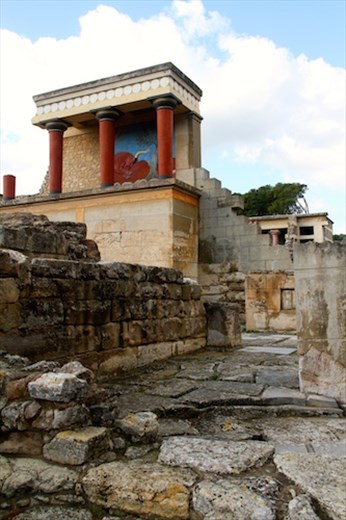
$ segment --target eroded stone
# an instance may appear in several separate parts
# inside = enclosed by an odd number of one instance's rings
[[[189,467],[198,471],[211,472],[223,475],[227,475],[238,474],[252,467],[263,465],[273,453],[274,449],[270,444],[258,441],[238,441],[240,442],[217,440],[213,440],[201,437],[190,437],[183,436],[179,437],[171,437],[163,441],[158,459],[161,463],[173,466]]]
[[[108,450],[109,444],[108,429],[100,427],[89,427],[76,431],[71,430],[60,432],[47,444],[43,447],[43,454],[45,458],[62,464],[79,465],[96,456],[103,452]]]
[[[205,519],[207,518],[211,520],[216,517],[221,519],[254,520],[275,520],[275,514],[268,500],[254,491],[243,481],[220,479],[213,481],[204,480],[195,487],[193,493],[193,509]]]
[[[48,373],[43,375],[36,380],[29,383],[28,387],[31,398],[51,401],[64,402],[69,402],[75,400],[81,401],[86,398],[88,390],[88,385],[86,381],[80,379],[73,374],[65,373]]]
[[[96,467],[89,470],[83,479],[84,491],[91,502],[102,507],[118,509],[125,512],[146,516],[157,516],[162,519],[187,520],[189,516],[189,507],[190,489],[196,480],[196,476],[190,470],[164,467],[158,464],[144,464],[136,461],[132,461],[126,464],[122,462],[114,462]]]
[[[283,473],[318,503],[321,510],[333,520],[346,520],[345,501],[346,477],[346,466],[344,460],[309,453],[307,454],[283,453],[275,456],[274,461],[278,469]]]

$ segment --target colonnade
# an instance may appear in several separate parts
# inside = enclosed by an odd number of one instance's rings
[[[172,177],[173,173],[173,143],[174,121],[174,110],[178,104],[178,100],[173,95],[149,99],[156,111],[157,139],[158,167],[158,174],[159,178],[165,178]],[[103,188],[113,185],[114,165],[114,154],[116,121],[121,117],[121,112],[113,107],[101,109],[95,112],[95,116],[98,121],[99,127],[99,149],[100,185]],[[45,127],[49,133],[49,190],[50,194],[59,194],[62,190],[63,160],[63,135],[65,131],[70,125],[65,120],[57,120],[46,123]]]

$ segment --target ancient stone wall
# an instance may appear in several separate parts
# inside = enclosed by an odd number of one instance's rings
[[[292,270],[292,261],[290,252],[286,247],[270,245],[270,235],[262,235],[259,227],[255,224],[250,224],[248,218],[240,214],[243,202],[241,197],[222,187],[220,181],[214,178],[210,178],[209,172],[201,168],[195,170],[194,182],[196,187],[202,191],[200,199],[199,243],[199,273],[198,280],[202,287],[203,299],[207,302],[237,303],[240,307],[240,321],[244,324],[247,303],[245,297],[245,277],[247,273],[254,271],[277,271]]]
[[[280,272],[265,272],[249,273],[246,277],[245,285],[246,301],[246,329],[259,331],[263,330],[276,331],[296,331],[296,317],[295,298],[294,279],[293,272]]]
[[[115,263],[98,263],[98,251],[95,243],[84,240],[85,226],[77,224],[53,223],[42,217],[26,214],[3,217],[0,227],[0,345],[9,353],[26,356],[31,360],[57,360],[78,359],[94,369],[109,371],[132,368],[204,346],[206,341],[206,326],[205,311],[200,298],[200,288],[197,284],[185,283],[181,272],[172,269]]]
[[[240,322],[245,323],[245,274],[238,271],[235,263],[227,262],[212,264],[199,264],[198,279],[202,289],[202,299],[207,303],[212,303],[238,305],[239,318]]]
[[[207,170],[200,169],[196,171],[196,187],[202,191],[200,201],[199,263],[204,264],[214,264],[226,262],[232,262],[236,265],[238,270],[244,273],[255,271],[275,271],[292,269],[292,260],[289,250],[281,246],[273,247],[270,243],[270,236],[261,234],[259,227],[255,224],[250,224],[248,217],[238,214],[241,207],[238,196],[234,195],[231,191],[221,186],[221,182],[216,179],[209,177]]]
[[[345,245],[340,243],[326,243],[320,244],[311,243],[295,245],[294,252],[294,267],[296,292],[298,346],[301,390],[333,397],[341,402],[346,403],[346,251]]]
[[[79,131],[75,129],[69,132],[73,135],[65,135],[63,142],[63,170],[62,189],[63,193],[76,192],[98,188],[100,187],[99,163],[99,148],[98,129],[96,124],[95,127],[91,127],[88,131]],[[49,195],[49,174],[48,171],[40,189],[40,194]]]

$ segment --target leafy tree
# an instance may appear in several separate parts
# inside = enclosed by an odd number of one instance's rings
[[[307,189],[307,185],[298,183],[278,183],[274,186],[266,185],[256,189],[252,189],[243,195],[244,201],[244,214],[248,216],[276,215],[279,214],[295,214],[308,213],[308,207],[304,195]]]
[[[333,236],[333,240],[339,242],[346,243],[346,234],[340,233],[342,234],[334,234]]]

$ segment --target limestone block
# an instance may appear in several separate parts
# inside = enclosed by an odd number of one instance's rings
[[[109,449],[109,442],[108,429],[101,427],[88,427],[83,429],[74,431],[70,430],[60,432],[47,444],[43,448],[43,454],[45,458],[62,464],[75,465],[80,465]]]
[[[144,517],[155,517],[173,520],[187,520],[189,516],[189,506],[190,490],[196,480],[196,476],[189,470],[168,468],[157,464],[132,461],[128,463],[116,462],[101,465],[88,471],[83,479],[84,490],[90,502],[105,508],[112,508]]]
[[[70,325],[61,330],[61,342],[64,347],[66,352],[78,354],[82,354],[88,352],[95,352],[101,350],[101,338],[98,332],[99,328],[91,325]]]
[[[201,337],[199,338],[185,338],[184,340],[176,342],[174,348],[174,354],[179,355],[190,353],[206,347],[206,339],[205,337]]]
[[[62,279],[76,279],[80,276],[79,262],[75,261],[60,260],[54,259],[34,258],[31,263],[31,270],[33,276],[42,277]]]
[[[1,412],[2,424],[2,430],[6,431],[11,430],[15,430],[22,431],[27,430],[29,426],[28,421],[25,417],[25,411],[27,407],[31,405],[32,401],[14,401],[3,408]]]
[[[175,342],[171,342],[160,342],[146,345],[138,347],[138,359],[137,361],[138,367],[144,366],[152,363],[156,361],[162,360],[171,357],[175,350]]]
[[[346,466],[343,459],[322,456],[310,453],[305,454],[291,453],[283,453],[275,456],[274,461],[278,469],[312,498],[314,499],[325,515],[333,520],[341,520],[346,518],[345,509]]]
[[[205,305],[207,317],[207,342],[208,346],[229,347],[239,346],[241,343],[241,336],[239,318],[239,308],[237,304],[221,303],[209,303]]]
[[[41,328],[46,329],[47,323],[51,326],[64,323],[64,310],[63,303],[58,299],[29,299],[22,299],[20,303],[21,311],[21,318],[26,329],[34,329]]]
[[[15,278],[4,278],[0,280],[0,304],[4,304],[17,303],[19,295],[19,290]]]
[[[156,414],[149,412],[141,412],[137,413],[132,413],[121,419],[115,421],[114,426],[119,429],[123,433],[131,437],[132,441],[137,442],[149,442],[155,440],[158,434],[158,422]]]
[[[64,373],[48,373],[43,375],[36,380],[29,383],[28,385],[29,393],[32,398],[50,401],[65,402],[65,403],[76,400],[81,401],[86,398],[88,391],[88,383],[72,374]]]
[[[100,325],[110,322],[111,300],[78,300],[76,301],[67,301],[65,304],[65,323],[69,325]]]
[[[299,374],[301,387],[302,391],[331,397],[342,403],[346,403],[346,367],[334,359],[329,353],[320,351],[315,348],[310,348],[305,354],[299,358]]]
[[[98,336],[100,340],[100,346],[102,350],[110,350],[118,348],[120,345],[121,336],[120,338],[121,331],[121,327],[120,323],[108,323],[97,328]]]
[[[64,373],[69,373],[74,375],[80,379],[82,379],[88,382],[89,383],[94,379],[94,375],[92,371],[87,368],[81,363],[78,361],[70,361],[62,366],[59,370],[59,372]]]
[[[84,405],[76,405],[62,410],[58,409],[54,410],[51,424],[48,429],[55,429],[53,430],[65,429],[71,427],[79,426],[88,424],[90,420],[90,414],[88,408]]]
[[[21,308],[19,303],[0,303],[0,332],[6,333],[12,330],[17,330],[21,322],[21,316],[20,314]]]
[[[131,347],[129,348],[124,348],[118,349],[113,351],[109,358],[99,364],[99,374],[111,374],[129,370],[137,368],[137,363],[138,347]]]
[[[275,520],[276,516],[274,511],[269,502],[261,495],[252,490],[250,486],[244,481],[218,479],[214,481],[206,480],[201,481],[193,490],[193,507],[195,511],[205,519],[218,519],[235,518],[238,520]]]
[[[291,500],[288,505],[288,515],[286,520],[320,520],[320,517],[315,513],[310,500],[306,495],[299,495]]]
[[[4,250],[0,248],[0,276],[4,278],[9,277],[13,278],[17,278],[26,274],[29,268],[29,261],[27,257],[23,254],[17,251],[11,250]]]
[[[8,459],[1,457],[1,462],[5,461],[5,470],[10,469],[10,473],[2,485],[1,492],[7,497],[11,497],[22,492],[30,490],[34,492],[54,493],[59,492],[74,491],[78,478],[78,473],[70,469],[48,463],[41,460],[30,458],[14,458]]]
[[[222,475],[230,475],[238,474],[252,467],[263,465],[266,461],[273,453],[274,449],[270,444],[257,441],[241,441],[237,442],[211,439],[200,437],[195,438],[184,436],[179,437],[171,437],[163,441],[158,460],[161,463],[173,466],[188,467],[199,472],[210,472]]]

